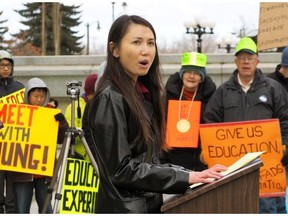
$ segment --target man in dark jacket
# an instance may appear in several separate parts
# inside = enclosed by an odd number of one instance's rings
[[[241,39],[236,48],[235,61],[237,67],[230,79],[221,85],[216,91],[210,99],[204,113],[204,121],[208,123],[227,122],[268,119],[279,118],[283,146],[288,144],[288,96],[286,91],[279,83],[272,79],[265,77],[257,66],[259,62],[256,43],[254,43],[252,39],[247,37]],[[277,203],[279,200],[273,197],[274,198],[260,198],[260,202],[259,209],[260,213],[285,213],[287,209],[283,208],[279,209]],[[282,206],[285,206],[285,197],[282,198]]]
[[[14,61],[11,54],[8,52],[4,50],[0,50],[0,98],[12,94],[17,91],[23,89],[25,86],[21,83],[15,80],[14,79],[13,75],[14,67]],[[10,179],[10,172],[2,171],[0,169],[0,213],[15,213],[13,196],[13,192],[12,183],[9,179]],[[6,189],[5,194],[6,194],[6,198],[5,199],[4,193],[4,189]],[[5,182],[6,180],[6,187],[4,186]]]
[[[286,90],[288,93],[288,47],[286,47],[283,51],[281,59],[281,63],[277,65],[275,70],[274,72],[267,75],[267,77],[269,77],[279,82]]]
[[[277,65],[275,71],[267,75],[267,77],[269,77],[279,82],[286,90],[288,93],[288,47],[286,47],[283,51],[281,59],[281,63]],[[288,165],[287,167],[288,161],[288,153],[286,148],[285,154],[284,158],[283,156],[282,164],[285,165],[286,176],[286,180],[287,182]],[[279,208],[284,208],[283,204],[281,203],[285,202],[285,199],[282,197],[279,198],[284,199],[283,201],[279,202],[280,203]],[[287,207],[286,208],[287,210]]]

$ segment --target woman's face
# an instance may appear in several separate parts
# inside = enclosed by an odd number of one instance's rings
[[[142,25],[132,23],[129,26],[126,33],[122,39],[119,45],[113,52],[114,57],[118,58],[123,67],[125,71],[136,83],[138,76],[143,76],[147,74],[154,60],[156,52],[156,44],[155,39],[153,33],[150,28]]]
[[[191,71],[186,71],[183,75],[183,80],[182,78],[184,88],[188,91],[193,92],[196,90],[202,81],[201,75],[199,73]]]

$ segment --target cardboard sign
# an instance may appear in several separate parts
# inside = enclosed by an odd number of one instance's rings
[[[59,109],[54,109],[24,104],[12,104],[0,103],[0,119],[3,123],[5,127],[0,130],[0,170],[16,171],[19,172],[49,176],[53,175],[54,164],[58,132],[58,123],[53,116],[62,111]]]
[[[261,2],[260,5],[259,24],[257,40],[258,51],[274,48],[285,46],[288,44],[288,37],[287,33],[288,29],[288,2]]]
[[[183,101],[173,100],[169,100],[168,103],[167,127],[166,132],[166,142],[168,146],[173,147],[184,147],[197,148],[199,139],[199,130],[201,110],[201,101],[189,101],[185,100]],[[182,119],[189,121],[189,127],[186,132],[182,132],[177,129],[177,123]]]
[[[278,118],[269,120],[248,121],[228,123],[206,124],[200,125],[200,134],[203,158],[208,165],[210,167],[216,164],[221,164],[229,166],[249,152],[259,152],[266,151],[261,156],[264,165],[260,169],[260,181],[259,185],[260,191],[260,196],[262,197],[285,196],[286,186],[286,181],[285,170],[280,161],[283,155],[283,150],[279,122]]]
[[[83,213],[90,214],[94,214],[96,206],[96,199],[99,186],[99,180],[94,169],[92,165],[89,161],[72,158],[68,158],[67,161],[64,176],[62,190],[62,197],[61,202],[60,213],[67,214],[76,214],[74,213],[83,214]]]
[[[25,88],[22,89],[6,96],[0,98],[0,103],[23,103],[24,101],[24,96]]]

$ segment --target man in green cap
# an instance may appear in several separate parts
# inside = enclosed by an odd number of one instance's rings
[[[236,48],[235,57],[235,63],[237,67],[230,79],[223,83],[219,87],[210,99],[205,110],[203,119],[206,123],[229,122],[253,120],[257,120],[277,118],[279,119],[283,145],[288,143],[288,95],[284,88],[276,81],[264,76],[260,69],[256,68],[259,62],[257,47],[252,38],[244,37],[239,42]],[[285,204],[285,197],[270,197],[268,198],[260,198],[259,207],[259,213],[286,213]],[[280,208],[279,201],[282,203]]]

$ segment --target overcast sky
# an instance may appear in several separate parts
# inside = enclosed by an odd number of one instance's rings
[[[216,23],[214,30],[216,39],[225,37],[235,31],[239,31],[244,24],[248,31],[258,28],[259,8],[260,1],[252,0],[244,0],[235,2],[230,0],[197,0],[126,0],[127,5],[125,13],[121,5],[125,1],[115,0],[114,13],[115,18],[120,14],[124,13],[141,15],[152,23],[156,31],[158,43],[170,43],[174,41],[188,36],[185,32],[184,22],[194,20],[195,16],[208,21],[212,21]],[[112,22],[112,0],[91,0],[87,1],[79,0],[62,0],[61,2],[68,5],[81,5],[82,15],[81,19],[82,23],[78,30],[80,35],[85,35],[82,42],[86,45],[86,24],[90,22],[90,47],[92,48],[101,44],[105,44],[110,26]],[[0,5],[0,11],[3,11],[1,19],[8,19],[8,26],[11,33],[17,33],[21,27],[24,30],[25,26],[19,24],[21,17],[13,9],[23,9],[22,3],[33,1],[5,0],[1,0]],[[97,21],[100,21],[101,31],[96,31]]]

